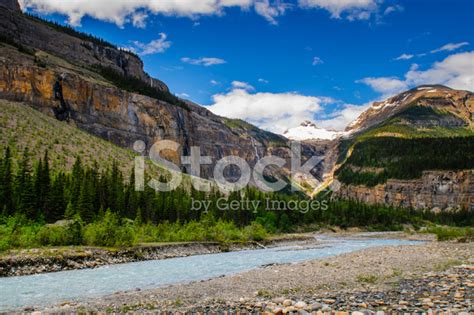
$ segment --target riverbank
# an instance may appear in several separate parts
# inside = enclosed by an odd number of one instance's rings
[[[290,311],[302,306],[306,311],[353,310],[384,310],[399,309],[405,311],[446,309],[468,311],[472,307],[474,276],[474,267],[452,268],[464,264],[474,265],[474,243],[427,242],[416,246],[377,247],[323,259],[291,264],[272,265],[237,274],[191,283],[144,291],[123,292],[83,302],[65,302],[60,305],[42,310],[48,312],[104,311],[113,312],[135,311],[140,312],[157,310],[166,311],[220,311],[225,310],[262,312],[267,311],[277,312]]]
[[[107,265],[149,260],[155,260],[225,252],[251,249],[296,243],[315,242],[314,235],[310,234],[290,234],[275,236],[261,242],[231,242],[227,243],[211,242],[154,243],[146,244],[125,248],[108,248],[79,246],[61,247],[50,247],[33,249],[11,250],[0,255],[0,277],[16,276],[89,268],[94,268]]]

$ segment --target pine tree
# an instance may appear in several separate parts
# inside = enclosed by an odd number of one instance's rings
[[[49,192],[47,201],[48,205],[47,207],[48,211],[45,218],[47,222],[54,222],[61,219],[65,214],[66,203],[65,194],[64,189],[65,191],[65,177],[63,173],[56,174],[56,176],[52,184],[51,188]]]
[[[82,182],[80,194],[78,202],[79,212],[82,219],[86,222],[91,222],[95,216],[94,205],[95,196],[95,192],[90,172],[83,177],[83,182]]]
[[[22,159],[19,164],[19,168],[16,180],[16,186],[15,193],[17,197],[18,203],[18,209],[20,213],[24,214],[27,218],[32,219],[37,218],[37,213],[35,213],[35,207],[36,205],[34,187],[31,172],[31,168],[29,163],[29,155],[28,148],[25,148]]]
[[[5,150],[4,156],[0,165],[0,211],[6,210],[3,212],[8,215],[13,214],[15,210],[14,206],[13,195],[13,182],[12,161],[10,149],[8,146]]]
[[[70,209],[69,214],[73,214],[78,213],[79,209],[79,197],[81,192],[81,188],[83,173],[83,169],[80,157],[78,156],[73,166],[71,175],[70,192],[69,190],[70,196]]]

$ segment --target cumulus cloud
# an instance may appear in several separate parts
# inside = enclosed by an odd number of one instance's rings
[[[442,61],[434,63],[428,70],[419,70],[419,67],[415,64],[411,66],[410,70],[406,72],[403,79],[395,77],[370,77],[362,79],[356,82],[367,84],[376,91],[386,96],[390,96],[412,87],[425,84],[440,84],[457,89],[474,91],[474,51],[455,54],[449,56]]]
[[[232,88],[237,89],[241,89],[250,91],[256,89],[253,86],[246,82],[238,81],[234,81],[230,84],[232,84]]]
[[[193,19],[211,15],[222,16],[228,8],[232,7],[247,11],[251,9],[264,18],[271,24],[278,24],[277,18],[284,15],[288,9],[296,7],[303,9],[321,9],[330,12],[332,18],[339,18],[343,17],[349,20],[367,20],[375,13],[379,15],[379,4],[383,1],[375,0],[300,0],[295,4],[288,0],[167,0],[117,0],[113,1],[105,0],[67,0],[62,1],[56,0],[19,0],[22,8],[45,14],[57,13],[67,16],[69,25],[79,26],[83,17],[87,16],[116,24],[120,27],[127,23],[131,23],[137,27],[145,27],[148,14],[157,15],[188,17]],[[383,11],[385,15],[397,11],[402,11],[402,7],[398,5],[389,6]]]
[[[432,50],[431,53],[435,53],[445,51],[453,51],[470,44],[467,42],[461,42],[459,43],[449,43],[439,48]]]
[[[182,62],[194,65],[198,65],[207,67],[209,66],[222,64],[226,63],[226,61],[222,59],[213,57],[203,57],[196,59],[191,58],[187,57],[184,57],[180,59]]]
[[[198,1],[192,0],[135,0],[131,1],[125,0],[117,0],[115,1],[103,0],[59,1],[57,0],[19,0],[23,9],[30,9],[42,13],[58,13],[68,16],[68,23],[75,26],[79,26],[83,17],[88,16],[101,20],[114,23],[121,27],[126,23],[131,23],[139,27],[144,27],[147,16],[143,14],[137,15],[137,11],[146,11],[152,14],[160,14],[170,16],[183,16],[193,18],[205,15],[222,15],[227,7],[236,7],[246,11],[253,6],[256,13],[262,16],[272,24],[276,24],[275,18],[284,14],[287,6],[280,1],[260,0],[202,0]]]
[[[403,53],[403,54],[394,59],[395,60],[408,60],[413,58],[415,56],[411,54],[409,54]]]
[[[166,52],[165,51],[172,45],[171,41],[167,41],[167,35],[164,33],[160,33],[160,38],[155,40],[153,40],[148,43],[144,43],[137,41],[133,41],[133,47],[129,47],[132,51],[136,52],[141,55],[147,55]]]
[[[313,58],[312,65],[315,66],[319,64],[323,64],[325,62],[322,59],[316,56],[314,57]]]
[[[245,120],[266,130],[281,134],[289,128],[295,127],[322,110],[322,105],[333,100],[322,97],[307,96],[296,93],[251,93],[250,91],[240,88],[235,88],[226,93],[214,95],[213,100],[214,104],[206,107],[216,114],[231,118],[237,118]]]
[[[367,77],[355,82],[359,83],[363,83],[369,86],[374,90],[385,95],[395,94],[407,89],[408,85],[407,82],[403,81],[396,77]]]
[[[373,0],[299,0],[298,2],[301,7],[306,8],[315,8],[324,9],[330,12],[332,18],[338,19],[344,17],[350,20],[366,20],[370,18],[371,14],[376,12],[378,9],[377,1]]]

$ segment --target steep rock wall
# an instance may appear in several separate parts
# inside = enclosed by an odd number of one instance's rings
[[[347,185],[342,185],[340,189],[337,193],[338,197],[349,199],[357,200],[371,204],[388,204],[407,208],[410,207],[417,209],[437,209],[444,210],[459,206],[465,209],[474,210],[474,170],[466,170],[462,171],[428,171],[424,172],[422,178],[413,180],[403,180],[389,179],[385,184],[381,184],[374,187]]]

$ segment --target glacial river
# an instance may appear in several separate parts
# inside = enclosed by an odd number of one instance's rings
[[[284,246],[262,249],[203,255],[111,265],[90,269],[75,270],[16,277],[0,278],[0,312],[30,306],[41,306],[54,304],[66,301],[78,300],[110,294],[119,291],[154,288],[167,285],[201,280],[246,271],[263,265],[277,263],[291,263],[323,258],[377,246],[415,245],[420,242],[394,239],[356,239],[324,238],[321,245],[303,246]]]

